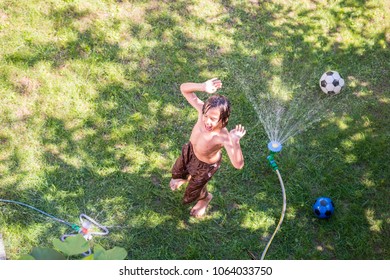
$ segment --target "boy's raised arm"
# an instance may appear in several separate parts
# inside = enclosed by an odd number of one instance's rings
[[[226,151],[233,166],[237,169],[242,169],[244,165],[244,159],[241,148],[240,144],[240,140],[246,133],[246,132],[245,128],[241,125],[237,125],[235,129],[232,129],[229,133],[228,141],[225,142],[224,146]]]
[[[205,92],[210,94],[215,93],[218,89],[222,87],[222,82],[216,78],[214,78],[202,83],[192,83],[194,82],[183,83],[180,87],[181,92],[187,100],[193,107],[199,111],[201,111],[203,106],[204,102],[199,99],[195,93],[196,91],[200,91]]]

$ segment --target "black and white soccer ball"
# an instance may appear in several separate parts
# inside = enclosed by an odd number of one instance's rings
[[[330,95],[334,95],[340,93],[340,92],[344,86],[345,83],[344,80],[337,71],[326,71],[321,77],[319,81],[319,83],[321,90],[325,93]]]

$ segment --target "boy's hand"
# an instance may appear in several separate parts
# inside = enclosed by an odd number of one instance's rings
[[[231,137],[236,140],[240,140],[246,133],[246,131],[242,125],[240,124],[235,126],[237,127],[236,128],[231,130],[230,133]]]
[[[207,93],[211,94],[215,93],[218,89],[222,87],[222,83],[218,78],[215,78],[208,80],[205,82],[204,83],[204,91]]]

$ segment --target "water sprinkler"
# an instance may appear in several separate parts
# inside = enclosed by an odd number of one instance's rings
[[[268,160],[271,166],[274,171],[278,170],[278,167],[274,159],[274,154],[281,151],[282,149],[282,144],[276,141],[270,141],[268,144],[268,149],[270,150],[270,154],[271,155],[267,156],[267,160]]]
[[[93,235],[107,235],[109,232],[107,228],[94,220],[90,217],[84,214],[80,214],[80,220],[81,226],[76,225],[78,234],[82,234],[83,237],[88,241],[92,239]],[[77,235],[75,234],[65,234],[61,236],[61,241],[63,241],[64,242],[66,238],[72,236]],[[88,251],[83,253],[82,255],[87,256],[89,256],[92,252],[90,248]],[[98,231],[94,230],[94,228],[98,228]]]
[[[79,234],[82,234],[86,240],[91,240],[94,235],[107,235],[109,232],[107,228],[94,220],[90,217],[84,214],[80,214],[80,221],[81,225],[73,224],[58,218],[32,206],[18,201],[2,199],[0,197],[0,202],[12,203],[20,205],[25,206],[49,217],[57,221],[67,225],[71,227],[75,231]],[[77,235],[75,234],[64,234],[61,238],[62,242],[66,238],[70,236]],[[89,252],[84,254],[85,256],[91,254],[91,249]]]
[[[268,149],[272,152],[274,153],[279,152],[282,150],[282,144],[276,141],[270,141],[268,144]]]

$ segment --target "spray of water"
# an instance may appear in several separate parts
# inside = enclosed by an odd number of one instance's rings
[[[253,106],[258,116],[260,122],[264,128],[269,140],[283,144],[290,138],[307,129],[320,120],[325,116],[329,116],[332,112],[331,108],[335,105],[335,99],[338,96],[328,97],[324,96],[320,91],[309,93],[303,91],[296,88],[289,88],[283,85],[277,77],[269,82],[267,90],[255,88],[256,82],[248,80],[247,74],[245,79],[241,78],[237,74],[236,78],[245,94],[247,98]]]

